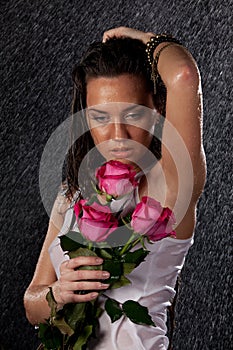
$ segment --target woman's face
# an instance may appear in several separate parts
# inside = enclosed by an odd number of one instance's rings
[[[145,82],[139,77],[128,74],[124,74],[114,78],[102,77],[89,79],[87,83],[87,122],[93,139],[96,146],[100,152],[107,161],[111,159],[119,160],[126,163],[131,162],[135,163],[143,157],[150,145],[154,130],[156,115],[152,99],[152,95],[148,92],[145,86]]]

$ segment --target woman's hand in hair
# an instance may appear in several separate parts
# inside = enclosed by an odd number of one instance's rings
[[[94,257],[89,257],[82,256],[75,258],[71,259],[62,263],[60,269],[61,276],[52,286],[54,297],[57,303],[59,308],[62,308],[65,304],[70,303],[84,302],[89,301],[95,299],[98,295],[98,291],[102,290],[106,290],[109,286],[109,284],[102,283],[104,282],[102,281],[108,279],[110,275],[107,271],[97,270],[94,269],[94,266],[98,266],[102,264],[104,260]],[[78,269],[83,266],[93,266],[93,270],[88,270]],[[79,294],[74,292],[80,292]]]
[[[133,39],[137,39],[143,41],[144,45],[145,44],[149,41],[151,37],[155,35],[155,34],[151,32],[147,32],[139,31],[139,30],[127,27],[118,27],[116,28],[115,28],[105,31],[103,37],[103,42],[105,42],[109,39],[115,37],[129,37]]]

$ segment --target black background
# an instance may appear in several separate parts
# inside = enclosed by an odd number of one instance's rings
[[[1,247],[0,278],[1,284],[0,343],[4,345],[4,349],[15,350],[34,350],[38,343],[36,333],[25,317],[23,305],[23,294],[32,277],[48,224],[48,217],[41,202],[38,179],[40,160],[45,145],[51,134],[61,122],[69,116],[72,89],[71,78],[72,67],[78,61],[86,47],[93,41],[100,40],[104,30],[117,26],[124,25],[158,33],[164,32],[171,33],[180,40],[190,49],[197,61],[202,75],[204,102],[204,145],[207,157],[208,175],[204,193],[199,201],[198,220],[195,237],[195,244],[190,250],[182,276],[182,285],[177,308],[177,330],[175,336],[175,349],[184,350],[226,350],[232,348],[232,336],[231,332],[232,316],[230,305],[232,290],[232,282],[230,274],[230,224],[232,220],[230,205],[232,198],[231,174],[232,170],[232,128],[230,110],[232,102],[230,98],[232,87],[232,1],[204,0],[149,0],[110,1],[32,0],[1,1],[0,7],[1,35],[1,154]]]

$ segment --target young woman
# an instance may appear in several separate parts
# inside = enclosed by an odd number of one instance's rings
[[[120,27],[104,32],[103,42],[91,45],[79,65],[75,67],[73,75],[74,87],[73,115],[74,119],[74,138],[75,140],[75,127],[82,119],[84,134],[73,142],[67,161],[67,186],[65,197],[59,194],[52,212],[47,235],[41,252],[34,276],[25,294],[25,305],[27,317],[32,324],[38,324],[49,317],[50,311],[45,298],[50,286],[60,308],[67,303],[85,302],[96,298],[99,290],[106,290],[108,285],[100,282],[109,276],[108,271],[81,271],[76,268],[85,265],[101,265],[103,260],[92,257],[80,257],[68,260],[64,258],[57,236],[65,232],[71,223],[73,212],[72,203],[81,196],[87,196],[96,156],[91,153],[93,148],[106,160],[114,159],[133,164],[137,173],[143,170],[138,191],[138,201],[144,194],[153,197],[174,211],[177,223],[175,228],[176,238],[166,238],[150,246],[151,253],[141,265],[130,274],[131,285],[107,292],[120,302],[129,299],[140,300],[141,305],[147,306],[157,328],[137,325],[123,318],[112,324],[108,316],[104,313],[100,319],[100,331],[99,336],[89,349],[167,349],[169,343],[166,333],[166,310],[175,294],[175,284],[188,250],[191,245],[195,226],[196,206],[205,182],[205,159],[202,144],[202,98],[199,72],[194,60],[188,51],[174,39],[163,35],[158,37],[153,33],[147,33],[124,27]],[[88,291],[82,295],[73,293],[77,290]],[[158,114],[166,116],[165,120],[158,120]],[[162,142],[158,140],[162,129]],[[86,110],[82,115],[76,111]]]

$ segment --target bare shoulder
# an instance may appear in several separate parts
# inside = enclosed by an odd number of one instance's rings
[[[71,192],[68,187],[65,181],[61,186],[56,198],[51,212],[50,221],[51,222],[59,229],[61,229],[67,211],[71,208],[73,204],[80,196],[80,191],[75,191]]]

